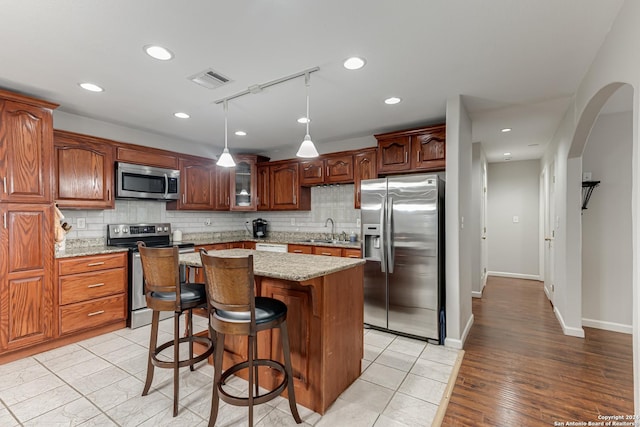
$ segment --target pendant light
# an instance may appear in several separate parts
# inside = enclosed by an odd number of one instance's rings
[[[319,154],[314,145],[311,139],[309,132],[309,124],[310,120],[309,109],[309,99],[310,73],[306,71],[305,75],[306,95],[306,133],[302,142],[296,155],[299,157],[307,158],[311,158],[318,157]]]
[[[222,153],[218,159],[216,165],[223,167],[235,167],[236,165],[232,157],[229,152],[227,145],[228,134],[227,123],[227,112],[228,110],[227,99],[225,99],[223,104],[224,106],[224,119],[225,141],[225,146]]]

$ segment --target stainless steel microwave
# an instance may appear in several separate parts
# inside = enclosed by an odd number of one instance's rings
[[[118,162],[116,164],[116,198],[125,199],[179,200],[180,187],[180,171],[176,170]]]

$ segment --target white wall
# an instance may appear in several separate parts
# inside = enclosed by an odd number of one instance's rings
[[[469,226],[469,231],[471,238],[472,249],[471,254],[471,271],[472,293],[472,297],[481,297],[484,284],[484,270],[486,266],[483,262],[482,245],[483,241],[480,237],[484,234],[482,220],[484,213],[482,212],[484,192],[484,183],[483,170],[486,170],[487,164],[485,152],[480,142],[472,143],[471,195]]]
[[[54,129],[64,130],[109,139],[116,141],[169,150],[181,153],[201,156],[214,159],[221,152],[221,148],[205,145],[183,140],[178,140],[166,136],[126,127],[113,124],[64,112],[59,110],[53,110],[53,121]]]
[[[539,261],[539,190],[540,162],[535,160],[488,163],[488,202],[487,206],[488,268],[490,275],[540,280]]]
[[[447,102],[447,127],[446,144],[447,156],[445,209],[446,251],[446,336],[445,345],[457,348],[462,348],[473,322],[473,316],[471,308],[471,258],[473,238],[468,227],[471,213],[471,181],[472,159],[471,121],[464,106],[462,96],[451,96]]]
[[[631,168],[632,146],[632,113],[599,115],[590,134],[582,159],[582,172],[591,172],[593,180],[601,181],[599,186],[593,192],[587,208],[582,213],[582,325],[621,332],[631,333],[632,325],[632,240],[630,231],[632,226],[631,213],[631,194],[632,172]]]

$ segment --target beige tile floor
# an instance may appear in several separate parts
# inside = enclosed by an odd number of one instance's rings
[[[181,369],[180,390],[180,409],[178,417],[172,418],[172,372],[157,368],[151,392],[145,397],[140,396],[145,378],[149,326],[133,330],[127,328],[0,366],[0,426],[207,426],[211,399],[212,366],[202,363],[192,373],[187,368]],[[365,427],[430,426],[442,397],[458,354],[455,350],[365,328],[365,351],[361,377],[346,390],[323,416],[301,407],[302,426],[361,426]],[[279,398],[255,408],[254,418],[256,426],[296,426],[285,399]],[[246,408],[234,407],[221,402],[217,426],[245,426],[247,422]],[[171,339],[172,320],[161,322],[161,339]],[[227,384],[241,393],[247,389],[245,380],[235,378]],[[197,319],[198,328],[205,329],[204,319]]]

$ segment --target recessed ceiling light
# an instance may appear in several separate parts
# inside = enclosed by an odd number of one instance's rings
[[[182,112],[177,112],[173,114],[175,115],[174,116],[178,118],[185,119],[190,118],[190,115],[186,113]]]
[[[500,131],[504,133],[509,132],[513,130],[510,128],[505,128],[501,129],[502,130]]]
[[[310,122],[310,120],[305,117],[299,117],[301,118],[297,119],[297,122],[301,124],[307,124],[305,123]]]
[[[507,156],[511,156],[512,153],[510,152],[506,152],[502,155]]]
[[[96,92],[103,92],[104,90],[103,88],[95,84],[86,82],[84,83],[79,83],[79,86],[84,89],[89,91]]]
[[[386,98],[384,102],[389,105],[392,105],[397,104],[401,102],[401,98],[395,97]]]
[[[161,46],[153,45],[148,45],[144,47],[144,51],[150,56],[156,59],[165,61],[173,58],[174,54],[167,49]]]
[[[357,57],[350,57],[344,61],[343,65],[346,69],[351,70],[357,70],[363,68],[366,63],[366,62],[363,58]]]
[[[236,130],[235,135],[240,136],[245,136],[248,134],[244,131],[237,131]]]

